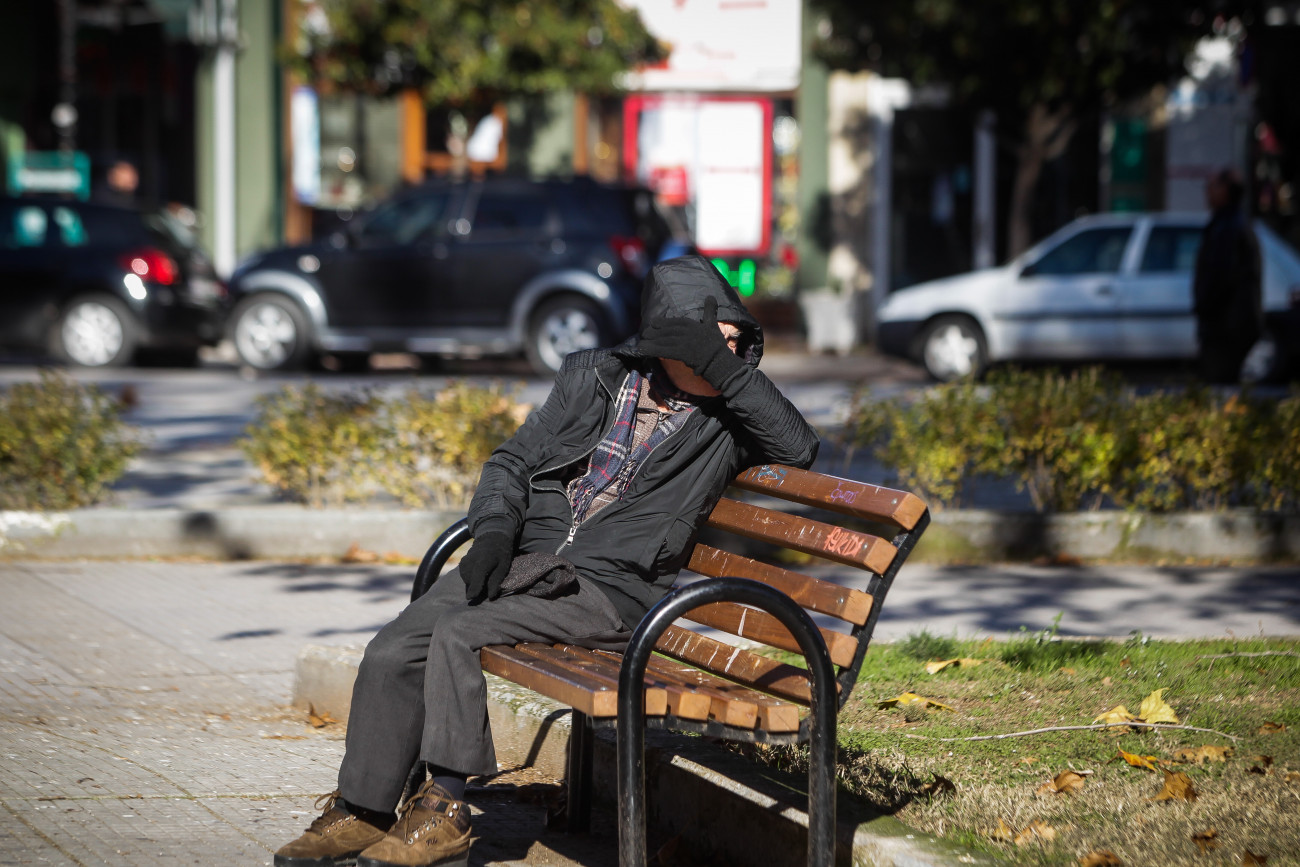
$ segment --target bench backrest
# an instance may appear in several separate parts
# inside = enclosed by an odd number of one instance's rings
[[[837,673],[840,705],[846,701],[856,681],[885,596],[896,574],[930,520],[926,503],[909,493],[778,465],[762,465],[743,472],[732,485],[746,492],[844,515],[869,523],[878,536],[750,502],[723,497],[707,520],[710,527],[867,572],[870,576],[864,592],[704,544],[696,544],[688,563],[689,570],[708,577],[734,576],[759,580],[782,591],[811,613],[840,620],[842,629],[821,629]],[[675,625],[669,628],[657,644],[658,652],[761,691],[804,705],[812,699],[805,670]],[[776,619],[760,611],[733,603],[718,603],[694,610],[685,619],[764,645],[798,653],[798,642]]]

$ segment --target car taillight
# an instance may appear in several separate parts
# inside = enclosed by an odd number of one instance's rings
[[[179,277],[179,268],[172,258],[160,250],[151,247],[137,250],[127,254],[120,259],[124,267],[141,278],[163,285],[172,285]]]
[[[644,276],[646,272],[646,251],[644,242],[640,238],[625,236],[612,236],[608,241],[629,274],[639,278]]]

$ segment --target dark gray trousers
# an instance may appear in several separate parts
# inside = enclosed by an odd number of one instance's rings
[[[631,636],[605,594],[583,579],[578,592],[552,600],[517,594],[471,606],[464,599],[465,587],[456,569],[440,577],[426,595],[412,603],[378,633],[365,650],[354,688],[338,787],[345,801],[376,811],[391,811],[396,807],[409,771],[417,759],[468,775],[494,774],[498,769],[487,712],[486,685],[477,653],[483,646],[527,642],[566,642],[591,648],[620,650]]]

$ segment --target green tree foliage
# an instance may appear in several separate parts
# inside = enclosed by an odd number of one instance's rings
[[[506,95],[537,95],[567,88],[595,94],[614,89],[617,75],[635,66],[663,59],[664,50],[644,28],[637,13],[611,0],[568,0],[547,3],[489,0],[315,0],[315,10],[305,16],[286,54],[309,80],[352,91],[384,96],[409,87],[419,88],[428,104],[457,106],[468,114],[478,113]]]
[[[1116,102],[1142,95],[1179,75],[1194,40],[1208,32],[1214,3],[1170,0],[936,0],[812,0],[830,27],[817,44],[817,53],[836,69],[871,69],[920,84],[946,84],[959,104],[996,113],[1001,137],[1017,152],[1018,165],[1009,220],[1009,250],[1014,255],[1030,245],[1028,218],[1033,192],[1044,162],[1063,153],[1081,120]]]

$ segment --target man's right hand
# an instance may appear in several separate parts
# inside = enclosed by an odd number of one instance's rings
[[[487,599],[494,599],[499,596],[502,584],[508,573],[514,554],[514,540],[506,533],[490,532],[475,539],[470,549],[461,560],[459,567],[461,578],[465,581],[467,602],[475,604]]]

